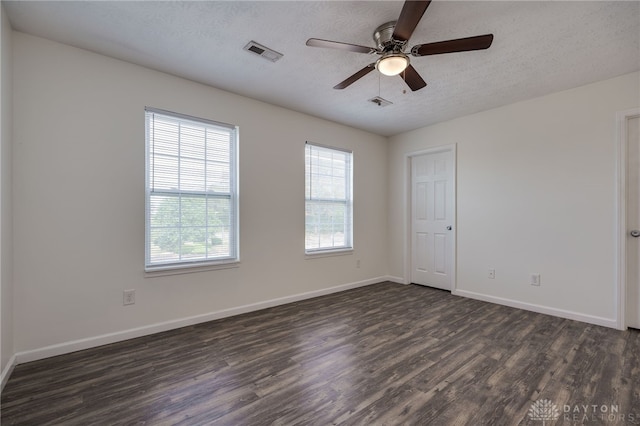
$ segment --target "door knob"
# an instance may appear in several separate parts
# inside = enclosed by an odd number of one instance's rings
[[[630,235],[633,237],[637,238],[640,237],[640,230],[632,230],[631,232],[630,230]]]
[[[448,230],[452,230],[452,226],[450,225],[445,228]],[[640,233],[639,231],[639,235],[640,237]]]

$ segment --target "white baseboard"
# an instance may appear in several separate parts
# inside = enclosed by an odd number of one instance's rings
[[[0,392],[2,392],[10,376],[14,369],[17,364],[17,358],[15,354],[11,356],[11,357],[2,371],[0,377]]]
[[[451,292],[455,295],[474,299],[498,304],[525,310],[554,316],[583,322],[613,328],[618,329],[618,323],[616,319],[600,317],[539,305],[498,297],[459,289],[458,289]]]
[[[381,276],[381,277],[365,280],[269,300],[194,316],[183,318],[131,329],[62,343],[32,350],[19,352],[13,355],[3,370],[0,379],[0,391],[3,389],[15,366],[19,364],[64,354],[170,330],[277,306],[370,285],[386,281],[405,284],[404,279],[393,276]],[[464,290],[454,290],[452,294],[507,306],[612,328],[619,327],[616,320],[547,307]]]
[[[122,331],[66,342],[32,350],[19,352],[13,356],[17,359],[15,365],[95,347],[161,332],[214,320],[246,313],[298,301],[352,289],[390,280],[388,276],[383,276],[371,279],[293,295],[222,310],[184,318],[149,325]],[[5,376],[3,371],[3,381]]]

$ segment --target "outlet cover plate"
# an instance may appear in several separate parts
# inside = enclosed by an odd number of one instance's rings
[[[540,274],[535,273],[530,275],[530,284],[533,286],[540,286]]]
[[[123,293],[123,305],[130,305],[135,304],[135,292],[134,288],[129,290],[124,290]]]

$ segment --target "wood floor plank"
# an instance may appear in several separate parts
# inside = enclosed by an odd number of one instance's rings
[[[548,399],[563,411],[565,405],[615,406],[626,419],[612,422],[592,418],[588,424],[640,424],[640,331],[620,331],[454,296],[447,292],[415,285],[407,286],[386,282],[69,354],[16,366],[2,394],[2,425],[308,425],[538,425],[542,423],[528,417],[529,407],[538,400]],[[581,424],[564,418],[564,412],[555,424]]]

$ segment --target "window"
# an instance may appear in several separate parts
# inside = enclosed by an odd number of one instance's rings
[[[306,172],[305,185],[306,196],[305,235],[305,249],[307,254],[319,253],[334,250],[347,250],[352,248],[352,153],[348,151],[320,146],[307,143],[305,149]]]
[[[237,157],[237,127],[148,108],[145,111],[146,137],[146,270],[151,271],[172,268],[234,262],[238,260]]]

